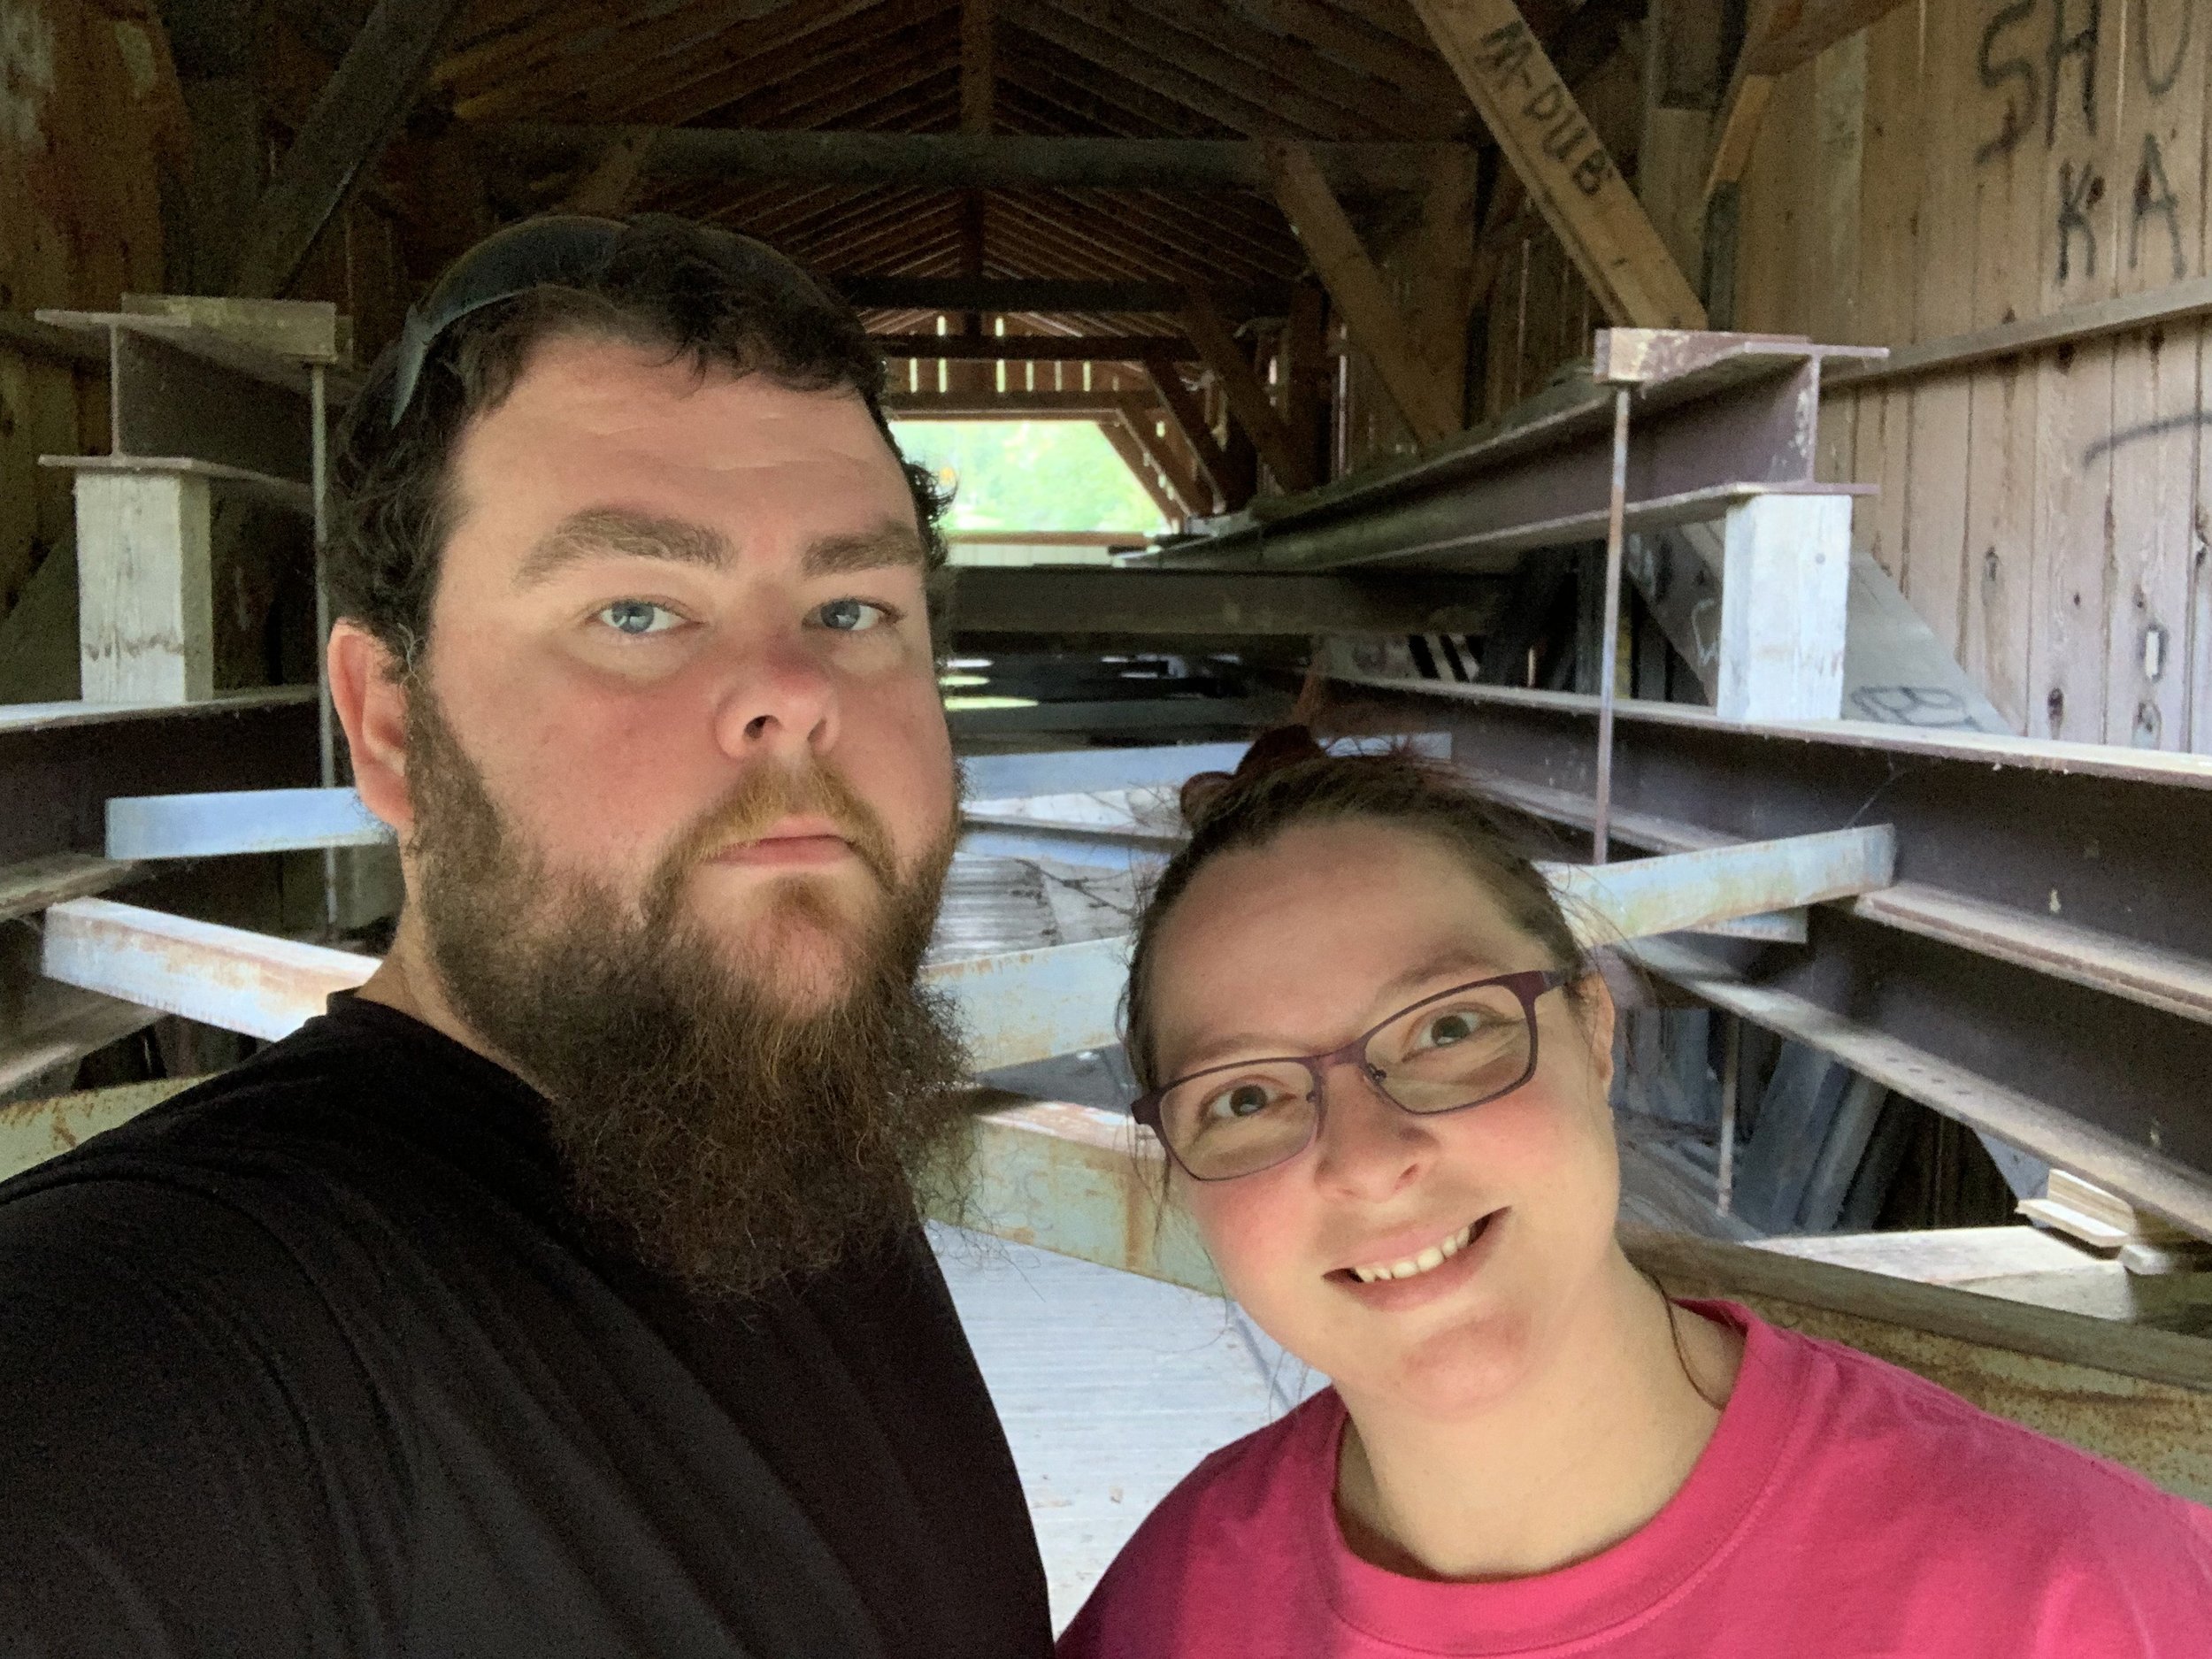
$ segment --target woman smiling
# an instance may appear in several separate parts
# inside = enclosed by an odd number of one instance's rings
[[[1062,1656],[1493,1655],[2202,1655],[2212,1635],[2212,1514],[1855,1351],[1777,1329],[1732,1303],[1672,1303],[1628,1262],[1614,1234],[1620,1176],[1609,1108],[1614,1010],[1546,885],[1451,771],[1405,756],[1329,757],[1298,726],[1263,737],[1233,778],[1194,779],[1184,795],[1192,836],[1163,874],[1139,932],[1128,1002],[1128,1053],[1148,1092],[1134,1110],[1166,1147],[1174,1194],[1194,1217],[1228,1290],[1268,1334],[1334,1384],[1279,1422],[1208,1458],[1148,1518],[1062,1640]]]

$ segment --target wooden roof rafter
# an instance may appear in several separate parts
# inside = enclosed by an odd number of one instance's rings
[[[1219,3],[1192,4],[1186,0],[1112,0],[1112,4],[1141,23],[1145,39],[1181,37],[1199,41],[1248,65],[1252,85],[1271,101],[1286,91],[1303,94],[1338,111],[1340,120],[1370,123],[1380,136],[1427,137],[1448,132],[1467,105],[1456,90],[1448,103],[1429,101],[1402,87],[1345,67],[1307,43],[1276,35],[1233,14]]]
[[[1372,5],[1356,11],[1316,0],[1225,0],[1228,9],[1259,27],[1299,40],[1346,68],[1355,69],[1387,84],[1406,88],[1420,101],[1443,111],[1471,114],[1461,87],[1425,37],[1416,46],[1371,19]]]
[[[1221,137],[1240,134],[1201,111],[1097,67],[1064,58],[1048,42],[1018,33],[1000,64],[1001,107],[1033,100],[1060,112],[1073,128],[1134,136]]]
[[[713,39],[734,26],[806,4],[806,0],[782,0],[764,5],[761,0],[690,0],[648,16],[609,0],[546,8],[534,23],[500,35],[465,43],[448,53],[433,74],[433,83],[466,99],[473,89],[523,86],[548,76],[557,81],[564,68],[595,57],[604,68],[604,53],[611,52],[619,66],[637,70]]]
[[[956,6],[957,0],[807,0],[753,22],[736,26],[706,45],[657,62],[644,72],[627,68],[593,77],[541,118],[583,120],[625,120],[647,125],[680,125],[696,119],[748,88],[803,73],[811,60],[841,38],[865,38]]]
[[[942,131],[957,116],[958,65],[944,63],[932,42],[903,43],[897,55],[875,59],[851,75],[824,85],[803,80],[772,88],[719,108],[718,125],[764,130]]]
[[[1031,206],[1029,234],[1082,251],[1084,274],[1157,275],[1185,282],[1243,279],[1256,274],[1279,275],[1247,260],[1193,253],[1187,244],[1171,235],[1153,233],[1139,221],[1081,211],[1048,216]],[[1023,210],[1010,202],[1008,211],[1018,215]]]
[[[830,218],[818,216],[798,222],[764,227],[753,232],[811,265],[844,266],[844,246],[887,228],[909,227],[917,237],[936,234],[945,227],[957,227],[960,221],[959,205],[956,197],[902,193],[897,198],[870,201],[853,212]]]
[[[688,124],[787,130],[815,124],[790,111],[815,97],[871,81],[886,91],[950,72],[956,76],[957,65],[946,53],[943,35],[948,15],[918,10],[916,14],[901,17],[896,25],[820,42],[802,68],[789,74],[765,75],[723,101],[688,118]]]
[[[1264,130],[1280,131],[1286,124],[1312,137],[1384,138],[1403,136],[1371,110],[1357,108],[1349,91],[1340,88],[1331,96],[1326,75],[1316,75],[1320,85],[1308,86],[1252,60],[1249,35],[1236,48],[1224,48],[1200,21],[1204,10],[1188,6],[1156,13],[1130,0],[1034,0],[1039,21],[1048,12],[1073,19],[1139,52],[1156,65],[1171,65],[1186,77],[1257,107],[1267,115]],[[1325,67],[1317,54],[1307,58],[1309,68]]]
[[[1028,33],[1088,65],[1158,96],[1202,113],[1235,134],[1248,136],[1282,130],[1286,116],[1240,93],[1231,91],[1183,66],[1147,52],[1086,19],[1041,0],[1023,14],[1023,27]]]
[[[962,229],[956,208],[950,207],[918,225],[911,221],[879,223],[862,230],[841,234],[833,243],[815,251],[802,244],[793,245],[788,251],[813,269],[869,267],[880,259],[903,252],[910,245],[916,251],[941,250],[956,256],[962,245]],[[957,258],[953,258],[948,274],[959,268]]]
[[[1177,252],[1190,265],[1274,277],[1294,276],[1304,265],[1302,253],[1285,224],[1275,218],[1257,222],[1263,227],[1246,235],[1230,220],[1185,204],[1137,192],[1086,193],[1081,198],[1070,192],[1036,192],[1038,204],[1066,224],[1092,227],[1097,235],[1111,237],[1115,226],[1125,222]]]

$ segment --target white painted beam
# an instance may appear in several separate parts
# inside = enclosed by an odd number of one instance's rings
[[[111,859],[169,859],[383,844],[394,840],[392,830],[367,810],[354,789],[311,787],[110,798],[106,807],[106,856]]]
[[[378,965],[375,958],[99,899],[79,899],[46,910],[42,968],[49,979],[223,1028],[269,1040],[283,1037],[321,1011],[329,995],[359,986]],[[1111,1044],[1117,1040],[1116,1010],[1125,971],[1126,940],[1119,936],[1067,945],[970,958],[933,967],[923,977],[952,995],[970,1037],[979,1071],[988,1071]]]
[[[43,971],[52,979],[259,1038],[281,1038],[321,1010],[329,994],[359,986],[375,968],[373,958],[95,898],[53,904],[46,911]],[[1592,945],[1682,930],[1878,890],[1889,884],[1894,860],[1894,832],[1876,826],[1675,855],[1606,866],[1539,865],[1566,902],[1580,938]],[[1078,943],[963,959],[927,968],[923,979],[954,998],[980,1071],[1110,1045],[1118,1040],[1118,1007],[1125,977],[1128,938],[1118,935]]]
[[[125,473],[87,471],[76,475],[75,493],[81,695],[88,703],[173,704],[205,699],[212,695],[211,503],[208,480],[180,473]]]
[[[1597,866],[1546,863],[1538,866],[1562,899],[1578,938],[1587,946],[1689,930],[1881,890],[1894,880],[1895,834],[1886,825],[1727,846]]]
[[[94,897],[52,905],[45,912],[42,969],[48,978],[225,1029],[271,1041],[287,1035],[322,1010],[328,995],[357,987],[374,971],[378,959]]]
[[[1723,527],[1720,641],[1715,708],[1724,718],[1747,721],[1839,718],[1842,710],[1845,649],[1849,598],[1851,499],[1847,496],[1776,494],[1755,496],[1729,507]]]

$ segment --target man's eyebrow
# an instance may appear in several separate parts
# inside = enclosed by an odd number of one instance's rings
[[[513,581],[518,588],[529,588],[547,580],[571,564],[597,557],[650,558],[718,569],[728,565],[733,553],[726,538],[712,526],[681,518],[661,517],[624,509],[592,508],[569,514],[537,541],[518,567]]]
[[[803,559],[803,573],[813,577],[862,572],[903,565],[921,566],[926,563],[924,544],[913,526],[888,519],[869,531],[819,538],[808,547]]]

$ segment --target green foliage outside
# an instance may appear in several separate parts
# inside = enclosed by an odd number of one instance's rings
[[[908,457],[930,467],[957,491],[946,523],[949,530],[1159,531],[1166,526],[1158,510],[1094,424],[1086,420],[996,422],[897,422],[895,430]]]

